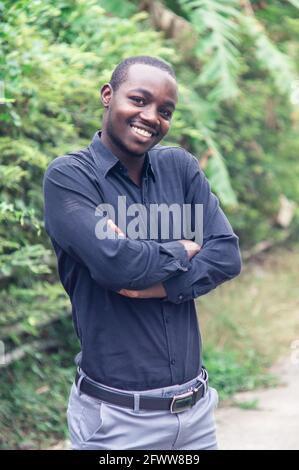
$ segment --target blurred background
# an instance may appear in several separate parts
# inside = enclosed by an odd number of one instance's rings
[[[63,441],[67,436],[65,412],[69,390],[75,371],[73,357],[80,348],[72,327],[69,301],[58,279],[54,255],[43,225],[42,179],[46,167],[53,158],[66,152],[84,147],[100,127],[102,112],[99,100],[99,87],[109,79],[112,70],[123,58],[134,55],[153,55],[163,58],[174,66],[179,83],[180,97],[171,132],[163,143],[183,146],[196,155],[240,240],[244,264],[240,278],[197,300],[204,347],[204,361],[210,372],[212,385],[219,390],[222,406],[228,404],[250,409],[258,408],[257,401],[238,402],[233,399],[235,392],[263,387],[274,387],[280,379],[268,369],[280,359],[296,362],[294,354],[299,346],[298,248],[299,218],[299,0],[280,1],[236,0],[119,1],[79,0],[0,0],[0,237],[0,449],[45,449]]]

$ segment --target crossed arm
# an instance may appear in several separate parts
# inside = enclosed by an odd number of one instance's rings
[[[200,169],[197,160],[192,156],[189,162],[187,175],[188,189],[185,202],[191,204],[203,204],[203,243],[201,247],[197,245],[190,245],[195,242],[180,240],[187,251],[190,263],[188,271],[177,273],[169,278],[156,283],[148,288],[139,290],[121,289],[119,293],[125,296],[135,298],[165,298],[174,303],[180,303],[204,295],[222,283],[238,275],[241,270],[241,259],[238,242],[238,238],[234,233],[225,215],[219,206],[219,202],[215,195],[211,192],[210,185]]]
[[[121,289],[118,293],[126,297],[142,299],[155,298],[165,298],[167,295],[166,291],[162,283],[158,283],[146,289],[138,290]],[[192,241],[186,240],[178,240],[184,247],[187,252],[189,261],[200,251],[200,245]],[[107,219],[107,224],[117,235],[121,237],[125,237],[124,233],[121,230],[111,219]]]
[[[132,240],[128,238],[116,237],[98,237],[97,230],[98,205],[102,203],[96,179],[81,165],[69,158],[61,157],[54,160],[46,171],[43,184],[44,188],[44,202],[45,228],[52,241],[81,266],[87,269],[92,279],[102,287],[116,292],[122,289],[137,290],[145,289],[169,278],[180,272],[188,271],[189,259],[183,245],[177,241],[162,243],[152,240]],[[100,224],[103,219],[99,219]]]
[[[210,190],[210,186],[199,167],[197,160],[189,155],[186,176],[186,196],[184,202],[193,205],[199,203],[204,205],[204,224],[203,243],[201,247],[192,241],[184,240],[164,243],[148,240],[140,241],[120,238],[113,240],[98,240],[95,235],[95,210],[99,197],[98,188],[80,165],[66,163],[64,157],[55,162],[47,171],[44,179],[45,227],[50,237],[67,253],[79,263],[85,266],[94,280],[103,287],[118,292],[122,295],[134,298],[165,298],[172,303],[180,303],[207,293],[223,282],[239,274],[241,267],[241,262],[237,236],[233,232],[231,226],[220,208],[217,199]]]
[[[167,295],[166,291],[162,283],[158,283],[146,289],[138,290],[121,289],[118,293],[126,297],[143,299],[154,298],[165,298]],[[200,250],[200,245],[192,241],[186,240],[178,240],[184,247],[190,261]],[[111,219],[107,219],[107,224],[115,233],[122,237],[125,237],[124,233],[121,230]]]

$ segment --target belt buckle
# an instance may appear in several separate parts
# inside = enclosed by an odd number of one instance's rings
[[[194,393],[196,390],[195,388],[193,391],[187,392],[183,394],[174,396],[172,400],[170,410],[172,414],[181,412],[192,407],[194,403],[194,398],[193,400]]]

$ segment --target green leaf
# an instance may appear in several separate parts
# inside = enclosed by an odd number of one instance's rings
[[[239,93],[239,88],[237,80],[240,69],[240,52],[236,46],[239,44],[239,19],[241,15],[238,2],[235,0],[224,0],[221,2],[213,0],[180,0],[179,2],[198,35],[198,42],[195,52],[199,60],[203,65],[199,78],[198,83],[212,87],[209,98],[214,101],[220,101],[235,98]]]
[[[211,145],[213,149],[213,153],[212,157],[208,159],[207,174],[212,188],[217,194],[224,205],[227,206],[233,207],[237,205],[237,200],[236,195],[232,188],[228,172],[223,159],[213,143],[211,141]]]
[[[288,0],[289,2],[290,3],[295,6],[295,7],[299,9],[299,0]]]

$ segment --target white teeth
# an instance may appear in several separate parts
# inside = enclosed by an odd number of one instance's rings
[[[143,136],[147,137],[151,137],[152,135],[151,133],[143,129],[139,128],[135,126],[132,126],[133,130],[137,133]]]

